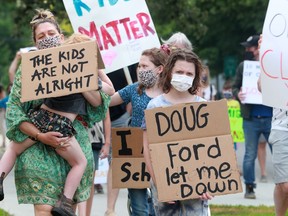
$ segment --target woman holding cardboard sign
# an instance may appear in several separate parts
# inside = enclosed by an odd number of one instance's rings
[[[151,99],[157,96],[162,93],[161,89],[158,85],[158,81],[165,64],[168,57],[167,53],[161,49],[154,48],[143,51],[139,62],[137,70],[138,78],[139,82],[130,85],[125,87],[117,92],[112,96],[110,106],[115,106],[123,103],[127,104],[131,102],[132,106],[132,110],[131,127],[140,127],[144,116],[144,110]],[[131,200],[132,215],[145,216],[149,215],[148,208],[148,198],[147,189],[136,189],[128,188],[128,192]]]
[[[7,115],[7,120],[8,128],[7,137],[12,140],[11,146],[20,151],[9,151],[14,158],[5,158],[8,160],[16,159],[17,153],[23,152],[17,159],[15,170],[15,179],[19,203],[29,203],[34,204],[35,215],[51,215],[52,206],[61,198],[57,205],[55,212],[56,215],[75,215],[72,207],[73,201],[80,202],[87,200],[89,198],[93,174],[93,162],[90,143],[87,131],[81,122],[76,119],[77,114],[69,114],[65,116],[67,121],[57,120],[53,126],[60,127],[59,122],[64,123],[64,128],[70,127],[71,131],[77,131],[76,139],[72,137],[63,137],[62,132],[47,132],[43,133],[36,127],[32,123],[28,114],[30,110],[40,106],[43,102],[40,100],[31,101],[24,103],[20,103],[21,91],[21,67],[16,73],[13,87],[8,104]],[[33,33],[33,38],[38,49],[43,49],[58,46],[62,43],[64,38],[56,21],[53,15],[50,11],[38,10],[36,15],[31,22]],[[99,91],[95,92],[87,92],[85,99],[89,102],[85,111],[86,115],[82,115],[87,125],[92,125],[94,122],[102,120],[105,116],[109,102],[109,96]],[[80,172],[71,176],[69,185],[65,179],[70,171],[70,166],[79,165],[79,158],[73,161],[72,157],[76,156],[80,150],[80,160],[84,161],[80,166]],[[48,120],[43,122],[41,118],[38,118],[40,124],[51,123],[50,120],[55,118],[54,113],[49,112]],[[0,183],[2,183],[6,173],[2,169],[1,179]],[[2,200],[4,197],[3,190],[0,193]],[[3,157],[1,161],[1,167],[5,162]],[[66,155],[69,151],[72,155]],[[45,116],[45,111],[41,115]],[[0,189],[4,187],[0,184]],[[5,167],[7,171],[7,163]]]
[[[159,83],[162,87],[164,93],[150,101],[146,109],[151,109],[156,107],[171,106],[176,104],[196,102],[203,102],[205,100],[197,95],[197,90],[200,86],[200,74],[203,69],[202,65],[198,56],[191,51],[178,49],[173,51],[169,57],[161,76],[159,80]],[[202,194],[199,199],[181,200],[164,203],[158,202],[157,191],[157,187],[154,173],[151,162],[146,132],[145,130],[143,135],[144,157],[146,162],[147,168],[151,175],[152,179],[152,189],[153,201],[156,215],[175,215],[179,216],[190,215],[205,216],[209,215],[209,210],[207,201],[213,197],[207,193]],[[143,122],[142,127],[146,128],[145,122]]]

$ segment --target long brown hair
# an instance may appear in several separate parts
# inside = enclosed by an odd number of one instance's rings
[[[195,76],[194,78],[192,87],[188,90],[190,94],[194,95],[195,94],[197,93],[197,89],[201,86],[200,79],[200,75],[203,68],[202,64],[199,58],[193,51],[185,49],[178,49],[174,51],[173,51],[169,57],[162,73],[162,76],[160,77],[159,84],[162,88],[164,93],[168,93],[171,89],[172,87],[171,83],[172,75],[172,69],[174,68],[175,64],[178,60],[180,61],[184,61],[192,63],[195,65]]]
[[[159,66],[163,66],[165,65],[168,58],[168,54],[163,50],[158,48],[153,48],[145,50],[142,52],[142,56],[147,56],[152,63],[157,67]],[[137,90],[138,94],[142,94],[144,87],[140,82]],[[159,75],[159,79],[162,75],[162,74],[161,72]],[[155,84],[158,85],[158,83]]]
[[[57,30],[60,34],[62,33],[60,27],[53,14],[51,11],[42,9],[36,9],[36,13],[30,22],[30,23],[32,30],[32,37],[34,42],[36,42],[35,31],[36,29],[40,24],[48,22],[54,25]]]

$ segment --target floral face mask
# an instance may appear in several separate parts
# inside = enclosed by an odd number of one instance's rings
[[[47,37],[43,39],[36,42],[36,45],[39,50],[44,49],[55,47],[57,47],[61,45],[61,37],[60,35],[56,35],[56,36]]]
[[[139,83],[141,83],[145,88],[149,88],[154,86],[157,80],[158,75],[153,71],[155,70],[143,70],[138,72]]]

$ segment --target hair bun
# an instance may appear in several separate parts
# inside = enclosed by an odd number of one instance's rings
[[[30,23],[32,25],[41,21],[47,20],[51,20],[55,21],[55,19],[53,13],[51,11],[42,9],[36,9],[36,14],[32,19]]]

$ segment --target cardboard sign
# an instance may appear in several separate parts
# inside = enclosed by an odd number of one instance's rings
[[[143,131],[141,128],[131,127],[125,128],[112,128],[112,188],[149,188],[150,175],[147,170],[143,155]]]
[[[236,156],[230,131],[226,99],[221,101],[184,104],[162,108],[157,108],[145,111],[145,115],[151,160],[157,184],[158,194],[159,201],[180,200],[198,198],[200,194],[206,191],[213,195],[218,195],[242,192],[242,186],[236,160]]]
[[[288,44],[288,10],[287,12],[288,5],[288,1],[284,0],[270,0],[267,11],[263,28],[263,38],[260,51],[261,79],[261,83],[263,99],[263,104],[273,107],[281,108],[287,110],[288,110],[288,96],[287,92],[288,88],[288,52],[287,48]]]
[[[262,96],[261,92],[258,91],[257,82],[259,78],[261,72],[260,70],[260,66],[258,61],[248,61],[246,60],[244,61],[243,70],[242,89],[243,93],[247,94],[246,95],[245,99],[243,102],[243,103],[252,104],[262,104]]]
[[[241,116],[240,104],[237,100],[233,99],[227,101],[228,110],[230,125],[231,130],[231,134],[233,138],[233,141],[237,143],[238,142],[244,142],[245,140],[243,128],[243,119]]]
[[[105,72],[108,73],[127,66],[137,63],[139,60],[143,50],[155,47],[160,47],[160,43],[153,22],[146,4],[145,0],[126,0],[112,1],[78,0],[80,1],[63,0],[66,10],[74,30],[74,32],[80,32],[96,39],[106,68]]]
[[[21,102],[44,98],[54,97],[94,90],[98,88],[97,56],[97,46],[95,41],[90,41],[81,43],[63,46],[35,51],[22,54],[22,83],[21,96],[22,94]]]

